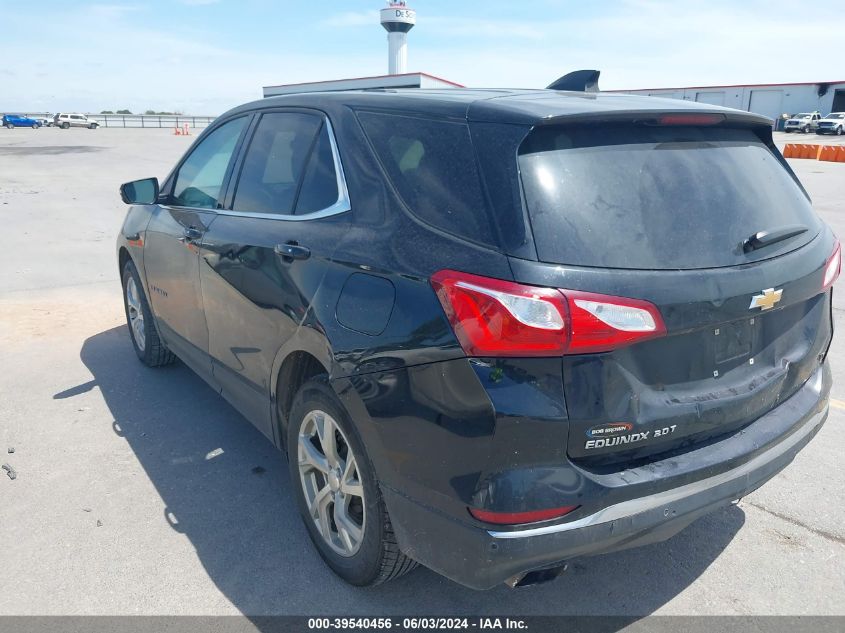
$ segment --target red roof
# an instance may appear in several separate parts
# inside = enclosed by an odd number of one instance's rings
[[[338,83],[348,81],[354,81],[370,79],[378,79],[394,77],[408,77],[418,75],[422,76],[455,86],[455,87],[464,88],[464,85],[423,72],[414,72],[395,75],[382,75],[346,78],[331,80],[284,84],[265,86],[265,88],[276,88],[322,84]]]

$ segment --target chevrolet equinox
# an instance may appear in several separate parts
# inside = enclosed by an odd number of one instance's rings
[[[422,564],[468,587],[518,586],[553,578],[571,559],[665,540],[704,514],[749,494],[786,467],[826,420],[832,374],[825,359],[832,338],[831,288],[840,271],[840,243],[814,211],[804,189],[773,143],[770,120],[751,113],[697,103],[585,91],[537,90],[414,89],[300,94],[269,98],[235,108],[213,121],[162,183],[152,178],[124,184],[120,195],[129,206],[117,247],[129,333],[137,356],[152,368],[180,359],[223,396],[287,456],[298,508],[312,542],[331,570],[350,583],[370,586],[396,577]]]

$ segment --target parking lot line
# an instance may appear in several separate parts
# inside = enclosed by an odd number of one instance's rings
[[[842,401],[837,399],[831,398],[830,401],[830,405],[835,408],[843,410],[845,410],[845,401]]]

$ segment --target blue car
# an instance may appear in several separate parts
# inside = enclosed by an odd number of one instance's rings
[[[2,117],[2,125],[10,129],[17,127],[29,127],[35,129],[41,126],[41,123],[35,119],[18,115],[7,114]]]

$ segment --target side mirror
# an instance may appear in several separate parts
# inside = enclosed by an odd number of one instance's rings
[[[129,204],[151,204],[155,203],[159,195],[159,184],[157,178],[148,178],[122,184],[120,188],[120,194],[124,203]]]

